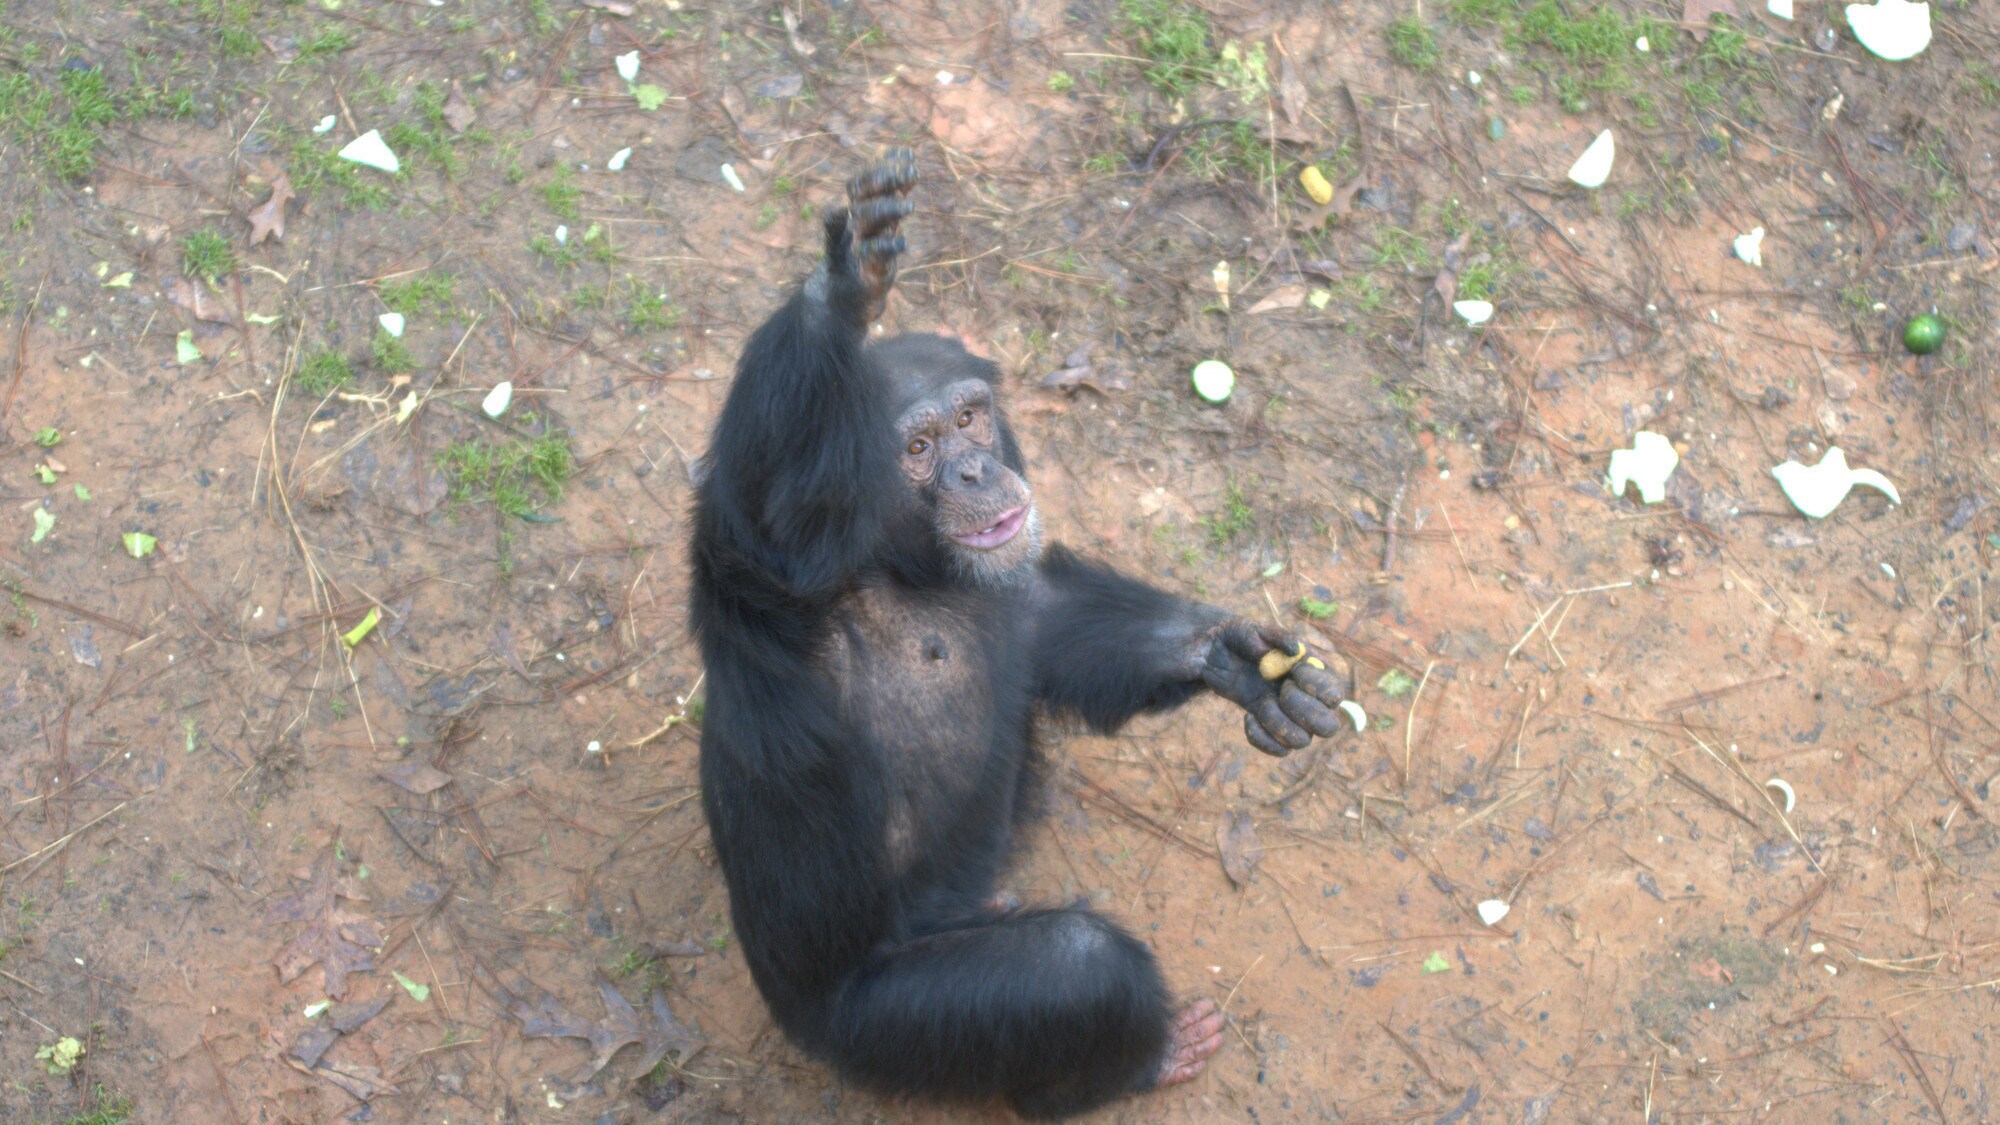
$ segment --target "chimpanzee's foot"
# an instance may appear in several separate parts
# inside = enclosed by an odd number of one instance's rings
[[[1211,1000],[1204,998],[1190,1005],[1173,1019],[1170,1026],[1170,1041],[1166,1057],[1162,1062],[1157,1083],[1159,1087],[1171,1086],[1193,1079],[1205,1068],[1207,1058],[1221,1047],[1225,1016]]]

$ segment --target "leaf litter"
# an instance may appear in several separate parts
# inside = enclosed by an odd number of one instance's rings
[[[349,974],[374,970],[375,952],[384,944],[384,934],[377,921],[344,908],[339,901],[366,902],[355,876],[342,871],[333,846],[326,847],[308,870],[299,874],[306,886],[269,904],[266,911],[269,922],[303,924],[273,961],[282,983],[289,984],[317,964],[322,969],[325,994],[339,1000],[347,995]]]

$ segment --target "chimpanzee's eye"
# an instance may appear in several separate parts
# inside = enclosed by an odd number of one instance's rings
[[[960,411],[957,421],[957,425],[961,428],[968,427],[972,422],[974,418],[974,412],[969,408]]]
[[[906,449],[911,456],[921,456],[929,450],[930,444],[926,438],[916,438],[911,441]]]

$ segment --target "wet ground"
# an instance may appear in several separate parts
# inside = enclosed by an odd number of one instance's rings
[[[1979,6],[1937,3],[1929,51],[1896,65],[1869,57],[1829,5],[1781,22],[1750,3],[1616,6],[1464,0],[1432,10],[1110,3],[700,5],[687,1],[14,4],[0,20],[0,186],[9,204],[0,303],[0,1121],[949,1121],[968,1117],[848,1091],[776,1034],[736,952],[694,788],[702,679],[683,613],[688,480],[742,339],[813,259],[814,212],[883,144],[913,143],[926,175],[888,328],[957,332],[998,361],[1051,534],[1177,591],[1298,628],[1354,668],[1369,730],[1283,761],[1250,751],[1228,706],[1207,700],[1114,737],[1052,736],[1052,795],[1011,886],[1028,902],[1088,898],[1153,943],[1176,990],[1224,1006],[1227,1044],[1195,1083],[1102,1112],[1104,1122],[1975,1121],[1993,1119],[2000,734],[1986,577],[2000,542],[1992,400],[2000,26]],[[1798,514],[1769,471],[1834,447],[1896,483],[1902,503],[1860,487],[1823,521]],[[1609,493],[1606,463],[1642,429],[1670,438],[1681,459],[1659,505]],[[1619,161],[1595,192],[1563,175],[1598,130],[1615,131]],[[1186,372],[1215,357],[1239,374],[1227,406],[1197,402]],[[395,177],[332,155],[372,129],[402,158]],[[1930,357],[1902,348],[1904,321],[1937,310],[1948,336]],[[1470,296],[1498,309],[1480,329],[1450,310]],[[1310,163],[1334,191],[1320,207],[1298,179]],[[1761,226],[1761,269],[1730,253]],[[513,398],[496,421],[480,405],[505,380]]]

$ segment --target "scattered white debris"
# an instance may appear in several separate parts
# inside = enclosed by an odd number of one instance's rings
[[[1837,118],[1844,104],[1844,93],[1838,93],[1826,103],[1821,112],[1821,116],[1824,121],[1831,122]]]
[[[936,75],[936,80],[939,85],[949,85],[954,81],[954,77],[950,71],[946,70],[939,70]]]
[[[1823,518],[1840,505],[1855,485],[1867,485],[1885,493],[1895,503],[1900,504],[1900,496],[1894,484],[1875,469],[1851,469],[1840,447],[1830,447],[1819,463],[1809,467],[1795,460],[1789,460],[1773,468],[1772,474],[1795,507],[1811,518]]]
[[[482,410],[488,417],[497,419],[506,411],[510,403],[513,390],[511,381],[502,381],[494,386],[482,402]]]
[[[1893,580],[1898,577],[1895,568],[1887,562],[1882,562],[1878,564],[1885,575]]]
[[[1489,926],[1495,925],[1505,917],[1511,909],[1509,904],[1501,900],[1495,899],[1490,899],[1478,903],[1476,908],[1479,916],[1483,923]]]
[[[1796,794],[1792,786],[1785,779],[1773,777],[1765,782],[1765,787],[1777,791],[1784,799],[1783,812],[1788,813],[1792,812],[1796,804]]]
[[[1452,309],[1471,326],[1483,325],[1491,318],[1495,310],[1494,306],[1491,302],[1482,300],[1466,300],[1455,302]]]
[[[1226,312],[1230,308],[1231,269],[1229,264],[1225,259],[1216,263],[1211,272],[1211,278],[1213,286],[1218,295],[1221,307]]]
[[[1849,24],[1862,45],[1879,57],[1891,61],[1905,60],[1924,52],[1932,38],[1929,3],[1906,0],[1879,0],[1874,5],[1849,4],[1846,9]]]
[[[738,193],[745,193],[747,188],[734,168],[732,164],[725,163],[720,166],[720,173],[731,188]]]
[[[1820,954],[1825,952],[1826,946],[1824,942],[1814,942],[1809,948],[1809,952]]]
[[[397,415],[397,422],[401,424],[406,422],[419,404],[419,394],[412,389],[398,406]]]
[[[629,146],[619,150],[611,156],[606,165],[607,170],[614,172],[623,170],[633,151]]]
[[[1200,362],[1193,368],[1191,378],[1196,393],[1205,401],[1218,404],[1228,401],[1235,385],[1235,375],[1230,366],[1222,361],[1211,359]]]
[[[1766,233],[1763,227],[1757,226],[1748,233],[1736,237],[1733,242],[1735,256],[1744,262],[1761,269],[1763,265],[1761,246]]]
[[[602,749],[600,741],[596,740],[590,740],[585,747],[587,753],[594,754],[601,753]]]
[[[1634,45],[1636,50],[1641,53],[1650,53],[1650,44],[1647,36],[1640,36],[1635,41]]]
[[[395,175],[400,169],[400,161],[382,138],[378,130],[371,130],[347,144],[337,153],[341,158],[375,168]]]
[[[1478,71],[1468,71],[1467,78],[1468,85],[1475,88],[1480,86],[1484,80]]]
[[[1568,171],[1568,178],[1585,188],[1597,188],[1607,180],[1615,160],[1615,144],[1612,132],[1608,129],[1600,132]]]
[[[1663,435],[1648,431],[1637,431],[1633,436],[1633,448],[1612,450],[1608,471],[1608,483],[1614,495],[1623,495],[1629,484],[1637,484],[1642,502],[1649,504],[1658,503],[1665,499],[1666,482],[1678,465],[1679,457],[1670,440]]]
[[[405,327],[405,318],[401,313],[390,312],[382,314],[378,317],[378,322],[383,330],[393,337],[399,338],[403,335]]]
[[[1365,730],[1367,723],[1367,716],[1365,711],[1358,702],[1351,700],[1343,700],[1337,705],[1340,710],[1347,714],[1354,726],[1357,733]]]
[[[617,56],[614,61],[617,72],[623,80],[629,83],[635,82],[639,71],[640,59],[640,52],[636,49],[625,54]]]
[[[312,131],[316,135],[322,135],[332,130],[336,125],[338,120],[337,115],[329,114],[321,119]]]
[[[1795,19],[1793,0],[1767,0],[1767,9],[1773,16],[1785,20],[1790,21]]]
[[[554,230],[553,235],[558,244],[566,245],[569,237],[569,231],[566,225],[560,223]]]

